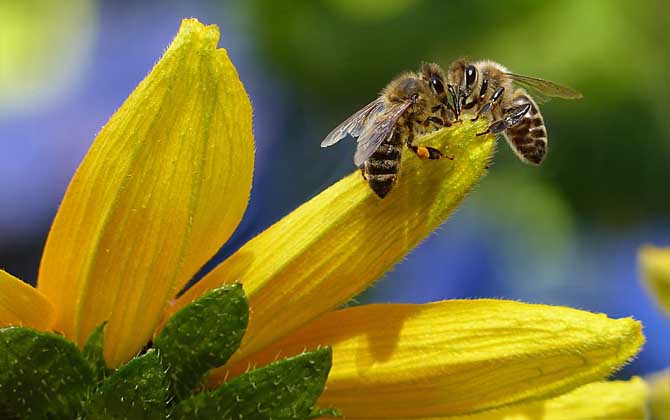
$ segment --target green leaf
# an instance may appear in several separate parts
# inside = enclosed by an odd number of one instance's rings
[[[316,400],[322,393],[331,365],[332,354],[330,348],[324,348],[311,352],[307,352],[297,356],[279,361],[246,373],[224,384],[216,390],[201,393],[183,401],[176,406],[173,415],[175,419],[244,419],[265,420],[300,419],[304,420],[309,418]]]
[[[103,353],[104,335],[104,328],[107,322],[104,322],[94,330],[89,337],[82,350],[84,358],[89,362],[98,382],[100,382],[112,372],[107,366],[105,362]]]
[[[21,327],[0,328],[0,418],[42,419],[51,416],[58,418],[75,418],[80,411],[82,402],[93,385],[93,374],[88,364],[74,344],[62,337],[51,333],[44,333]]]
[[[164,328],[154,341],[154,347],[159,350],[162,362],[168,375],[170,395],[179,400],[190,396],[193,389],[199,386],[206,372],[212,368],[223,365],[239,346],[247,326],[248,318],[248,305],[241,285],[235,284],[213,290],[186,306],[169,319]]]
[[[135,358],[114,372],[111,376],[107,378],[89,404],[87,410],[87,419],[117,420],[115,419],[166,419],[166,379],[157,352],[151,349],[143,355]]]

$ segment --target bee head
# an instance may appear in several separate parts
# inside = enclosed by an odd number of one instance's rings
[[[421,113],[425,109],[429,109],[430,105],[428,99],[432,94],[429,86],[423,80],[412,73],[408,73],[397,78],[387,86],[383,93],[389,102],[402,103],[411,101],[413,112]]]
[[[424,63],[421,68],[421,79],[427,83],[432,92],[443,104],[447,105],[448,97],[445,88],[446,80],[445,76],[441,68],[437,64],[431,63]]]
[[[472,95],[478,78],[478,68],[466,59],[461,59],[454,62],[450,67],[448,71],[448,85],[457,114],[459,114],[464,105]]]
[[[400,78],[397,81],[392,87],[391,92],[393,93],[392,100],[403,101],[410,100],[408,99],[416,100],[419,95],[421,94],[422,88],[420,81],[416,78],[410,75]]]

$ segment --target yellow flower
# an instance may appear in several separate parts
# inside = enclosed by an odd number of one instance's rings
[[[496,410],[492,410],[477,414],[465,416],[449,417],[449,420],[602,420],[606,419],[627,420],[642,420],[646,419],[645,399],[648,392],[645,382],[638,378],[634,378],[629,381],[597,382],[585,385],[575,390],[552,399],[515,405]],[[439,420],[434,417],[422,420]]]
[[[650,375],[645,378],[648,384],[649,389],[648,406],[651,420],[670,420],[670,372],[669,368],[664,370]]]
[[[69,186],[47,240],[36,290],[6,273],[0,272],[0,325],[25,325],[44,330],[55,329],[81,347],[95,327],[107,320],[104,355],[109,365],[116,368],[137,353],[170,315],[206,291],[227,283],[242,282],[249,301],[250,321],[241,346],[227,365],[212,373],[211,383],[220,382],[252,366],[322,345],[333,346],[333,367],[320,404],[340,408],[348,418],[436,417],[469,413],[555,396],[607,376],[637,353],[644,340],[639,323],[629,318],[617,320],[567,308],[492,300],[448,301],[422,305],[373,305],[335,310],[380,277],[449,216],[484,173],[494,150],[494,136],[475,137],[487,122],[467,123],[437,132],[422,139],[457,156],[454,161],[421,162],[409,153],[404,156],[402,178],[387,199],[379,200],[356,173],[342,179],[248,242],[186,293],[174,300],[186,283],[232,234],[246,209],[254,166],[250,102],[225,51],[217,48],[218,30],[188,18],[161,60],[100,132]]]
[[[661,248],[647,245],[640,248],[638,258],[641,272],[641,276],[648,291],[656,300],[657,304],[662,308],[666,315],[670,315],[670,248]]]
[[[666,315],[670,315],[670,248],[661,248],[648,245],[641,247],[638,254],[639,265],[642,279],[650,295],[655,298],[657,304],[662,308]],[[666,369],[646,376],[649,388],[648,406],[651,420],[670,420],[670,370]]]

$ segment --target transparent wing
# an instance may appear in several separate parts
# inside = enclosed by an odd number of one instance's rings
[[[578,99],[583,98],[583,95],[579,92],[571,88],[546,80],[517,74],[507,73],[508,76],[518,84],[524,87],[531,88],[531,89],[549,97],[557,97],[565,99]]]
[[[412,104],[412,101],[408,101],[392,106],[383,112],[378,114],[375,119],[371,122],[359,136],[357,149],[354,158],[354,162],[357,167],[363,164],[392,133],[399,119]]]
[[[517,85],[521,86],[521,89],[524,93],[526,95],[533,98],[533,99],[537,104],[542,105],[552,100],[552,96],[548,95],[537,89],[527,85],[517,83]]]
[[[371,119],[370,117],[383,111],[384,107],[384,101],[382,97],[380,97],[359,110],[344,121],[329,133],[321,143],[321,147],[328,147],[338,142],[349,134],[353,137],[359,137],[368,123]]]

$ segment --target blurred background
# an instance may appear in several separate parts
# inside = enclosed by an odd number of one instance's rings
[[[316,193],[351,171],[354,143],[346,140],[326,151],[318,147],[321,140],[340,121],[371,100],[390,79],[402,71],[416,69],[423,60],[447,65],[460,56],[495,59],[518,73],[542,77],[574,87],[586,95],[582,101],[553,100],[542,107],[550,138],[550,152],[541,169],[522,165],[502,141],[493,168],[456,214],[440,229],[355,302],[424,302],[443,299],[493,297],[576,307],[617,317],[632,316],[644,322],[647,344],[640,356],[617,376],[624,378],[660,369],[670,364],[670,324],[640,285],[636,257],[640,244],[670,245],[670,136],[667,32],[670,14],[664,1],[593,0],[521,1],[336,0],[279,2],[268,0],[229,2],[221,0],[177,1],[0,0],[0,267],[34,285],[44,240],[67,184],[99,129],[152,67],[174,36],[183,17],[194,17],[221,28],[220,46],[227,49],[253,101],[257,159],[251,204],[241,227],[216,258],[217,262]]]

